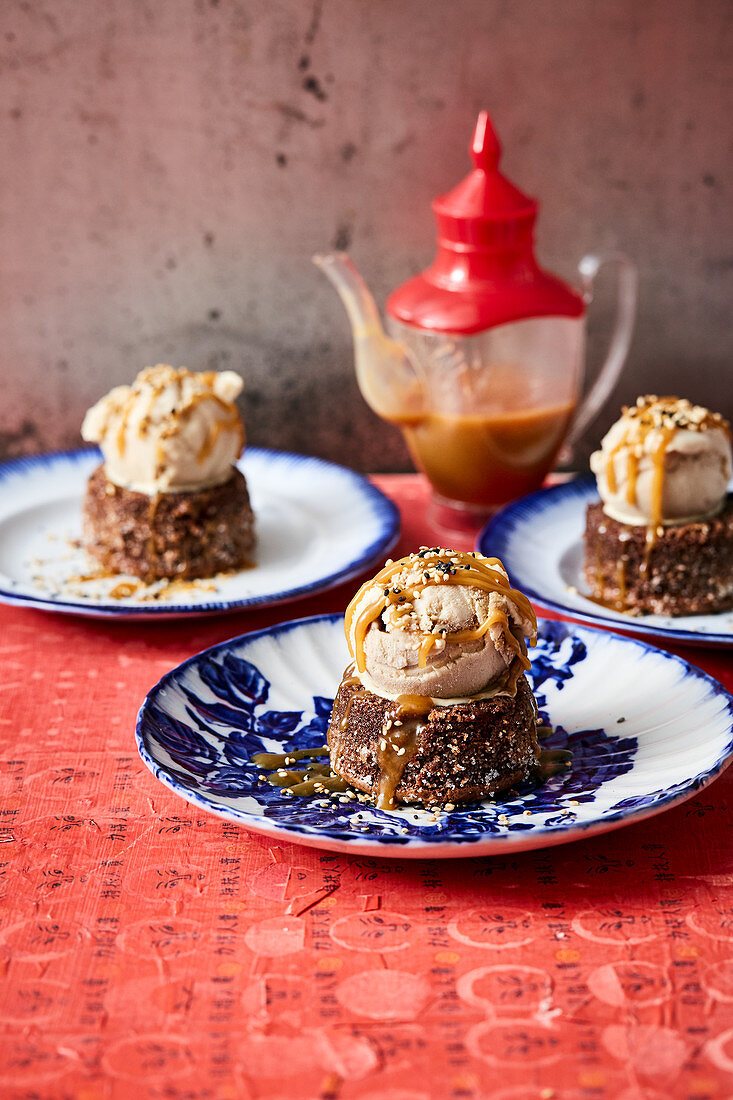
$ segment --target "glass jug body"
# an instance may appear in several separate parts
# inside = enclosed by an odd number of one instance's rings
[[[389,318],[387,324],[391,335],[405,347],[423,383],[423,409],[418,411],[405,407],[403,414],[390,418],[401,428],[415,464],[428,476],[439,502],[464,511],[486,513],[515,498],[539,488],[552,467],[573,419],[583,376],[585,317],[535,317],[500,325],[469,336],[426,331]]]

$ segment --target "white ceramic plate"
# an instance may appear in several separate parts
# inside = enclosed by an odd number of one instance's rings
[[[239,465],[246,477],[255,514],[258,539],[256,567],[205,582],[171,588],[151,603],[149,588],[124,599],[109,596],[120,579],[83,580],[90,572],[90,562],[77,545],[81,532],[81,506],[87,478],[102,458],[95,448],[21,458],[0,465],[0,597],[2,601],[90,616],[151,617],[219,612],[264,606],[321,592],[380,563],[399,536],[399,516],[394,504],[363,477],[341,466],[310,457],[249,447]]]
[[[595,478],[578,479],[531,494],[506,507],[491,520],[479,535],[477,546],[483,554],[499,557],[508,571],[512,584],[541,606],[561,612],[581,621],[620,628],[631,633],[659,640],[719,647],[733,647],[733,611],[709,615],[671,617],[658,615],[632,616],[596,604],[584,595],[588,590],[582,574],[583,547],[582,540],[587,505],[598,500]]]
[[[541,622],[537,648],[531,651],[533,687],[542,715],[555,730],[543,745],[573,751],[571,770],[495,804],[486,802],[439,814],[439,820],[412,806],[392,812],[330,800],[326,806],[288,795],[258,779],[261,770],[250,762],[255,752],[310,748],[324,744],[333,698],[348,660],[342,617],[333,615],[287,623],[227,641],[193,657],[166,675],[148,695],[138,715],[137,740],[142,759],[163,784],[200,808],[264,834],[337,851],[406,858],[481,856],[550,846],[604,832],[653,815],[692,796],[724,769],[733,750],[733,700],[715,680],[677,657],[630,639],[561,622]]]

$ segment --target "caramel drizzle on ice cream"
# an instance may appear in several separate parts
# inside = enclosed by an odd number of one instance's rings
[[[514,605],[522,618],[532,624],[532,645],[536,639],[536,620],[531,604],[525,595],[510,586],[499,559],[484,557],[480,554],[424,547],[420,551],[394,562],[388,561],[375,577],[360,588],[346,610],[345,629],[349,650],[359,672],[364,673],[366,669],[364,642],[369,627],[389,606],[394,607],[398,620],[412,613],[412,599],[428,587],[445,584],[468,586],[495,593]],[[525,670],[531,666],[522,634],[511,630],[505,610],[497,608],[482,622],[475,627],[451,633],[440,631],[420,635],[419,667],[425,667],[430,650],[440,638],[447,643],[465,643],[480,640],[496,623],[500,624],[508,645]]]
[[[147,409],[138,426],[138,435],[142,437],[147,434],[155,404],[168,387],[173,385],[180,387],[185,379],[193,379],[202,388],[193,393],[185,403],[170,412],[160,438],[157,455],[159,463],[164,460],[164,441],[175,435],[179,427],[197,406],[203,402],[214,402],[225,414],[225,418],[213,422],[208,429],[208,434],[197,455],[197,460],[200,465],[210,456],[221,433],[225,431],[235,431],[239,433],[241,449],[245,441],[244,429],[235,403],[225,401],[213,391],[217,372],[212,371],[196,373],[183,368],[175,369],[163,363],[142,371],[131,387],[122,408],[117,434],[117,448],[120,456],[124,455],[126,450],[129,419],[145,384],[151,386]]]
[[[653,469],[649,531],[654,532],[663,519],[663,506],[665,457],[671,441],[679,430],[699,432],[721,428],[730,436],[730,424],[718,413],[712,412],[701,406],[695,406],[685,399],[647,395],[638,398],[635,407],[624,407],[622,415],[625,430],[620,440],[608,453],[605,466],[606,482],[611,493],[617,493],[616,457],[625,453],[627,486],[626,499],[629,504],[637,504],[636,490],[639,461],[645,451],[650,453]],[[654,543],[653,533],[646,541]]]

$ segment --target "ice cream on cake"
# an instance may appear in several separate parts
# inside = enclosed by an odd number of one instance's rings
[[[369,791],[383,808],[410,801],[429,803],[478,799],[531,777],[537,769],[536,706],[524,673],[530,667],[525,639],[535,640],[536,620],[528,598],[512,588],[499,560],[440,548],[422,548],[419,552],[388,564],[355,595],[346,612],[345,631],[353,662],[346,671],[335,701],[328,735],[332,769],[358,788]]]
[[[149,495],[166,492],[199,490],[228,481],[244,444],[244,430],[235,401],[243,388],[243,379],[233,371],[196,373],[163,365],[142,370],[133,384],[115,387],[88,411],[83,421],[81,433],[85,440],[99,443],[104,456],[106,478],[116,485]]]
[[[596,475],[604,512],[621,523],[637,525],[688,523],[708,519],[720,512],[725,502],[731,474],[731,442],[729,425],[721,415],[678,398],[641,397],[633,407],[627,408],[602,440],[601,449],[591,456],[591,468]]]
[[[585,540],[585,575],[594,597],[621,610],[678,615],[723,610],[733,605],[733,510],[727,492],[731,474],[731,437],[729,424],[720,414],[676,397],[644,396],[624,411],[590,459],[601,501],[588,507]]]
[[[204,577],[250,563],[254,546],[254,525],[245,479],[235,465],[244,444],[244,429],[235,401],[243,386],[241,377],[232,371],[196,373],[162,364],[142,371],[131,386],[117,386],[87,412],[81,429],[84,440],[99,443],[105,461],[90,478],[84,507],[84,541],[88,551],[112,572],[133,574],[151,580],[163,577]]]

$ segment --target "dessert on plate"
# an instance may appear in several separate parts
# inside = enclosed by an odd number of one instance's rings
[[[162,364],[141,371],[131,386],[118,386],[89,409],[82,424],[82,438],[99,444],[105,460],[88,479],[83,511],[83,541],[86,549],[108,572],[134,575],[148,581],[170,578],[202,578],[250,565],[255,544],[254,519],[244,476],[234,465],[244,445],[244,430],[235,401],[244,383],[233,371],[196,373]]]
[[[398,802],[461,803],[490,796],[538,775],[537,707],[525,674],[530,665],[525,638],[536,641],[536,618],[527,597],[512,588],[499,560],[440,548],[424,548],[386,566],[359,590],[346,611],[345,630],[353,663],[346,669],[335,699],[328,732],[331,768],[351,785],[370,794],[380,808],[393,808]]]
[[[727,492],[731,474],[731,425],[720,414],[675,397],[642,396],[622,414],[603,439],[600,450],[591,455],[591,467],[596,476],[601,501],[588,506],[586,519],[584,573],[593,598],[609,607],[635,614],[652,613],[676,616],[712,613],[733,608],[733,501]]]

